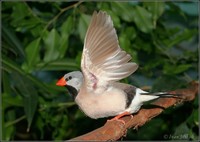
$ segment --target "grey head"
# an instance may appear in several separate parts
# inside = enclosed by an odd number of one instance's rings
[[[78,71],[74,71],[69,73],[68,73],[64,75],[64,78],[66,82],[66,85],[65,85],[70,94],[74,99],[78,94],[78,93],[80,90],[81,86],[83,82],[83,76],[82,72]]]

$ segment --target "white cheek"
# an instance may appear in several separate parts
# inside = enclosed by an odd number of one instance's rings
[[[77,89],[77,91],[80,87],[80,82],[76,80],[72,80],[69,82],[69,86],[70,85]]]
[[[76,82],[77,90],[79,90],[81,86],[82,83],[77,81]]]
[[[79,86],[79,82],[77,81],[75,81],[75,83],[78,87]]]
[[[78,83],[76,79],[74,79],[70,81],[71,85],[73,86],[77,86]]]

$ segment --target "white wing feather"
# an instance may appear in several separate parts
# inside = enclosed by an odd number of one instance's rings
[[[97,81],[101,79],[104,82],[118,81],[128,76],[137,70],[138,66],[136,63],[130,62],[129,61],[131,60],[131,56],[124,51],[119,47],[117,34],[113,26],[113,21],[112,23],[111,17],[104,12],[100,11],[99,13],[95,12],[94,12],[88,29],[86,34],[83,52],[82,55],[81,66],[86,82],[93,83],[94,76]]]

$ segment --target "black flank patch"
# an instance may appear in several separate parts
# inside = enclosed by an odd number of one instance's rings
[[[133,87],[130,87],[127,89],[123,91],[126,93],[127,96],[126,99],[126,107],[127,109],[130,105],[134,97],[136,92],[136,88],[132,86]]]

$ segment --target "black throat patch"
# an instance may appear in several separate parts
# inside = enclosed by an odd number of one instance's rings
[[[75,101],[76,96],[78,95],[78,91],[76,90],[77,89],[72,86],[67,85],[64,87],[66,87],[69,93]]]

